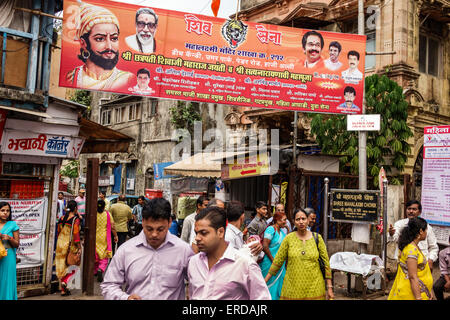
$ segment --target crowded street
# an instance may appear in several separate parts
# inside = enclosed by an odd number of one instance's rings
[[[93,303],[101,312],[106,301],[145,300],[139,307],[164,309],[166,318],[277,318],[306,309],[320,316],[322,311],[341,312],[326,305],[343,307],[345,316],[385,311],[383,307],[365,308],[368,303],[390,305],[392,300],[408,301],[429,300],[439,308],[450,301],[450,84],[449,0],[275,0],[28,0],[0,0],[0,28],[2,43],[0,69],[0,298],[8,310],[36,312],[37,308],[23,308],[19,305],[47,303],[67,308],[64,302]],[[358,314],[351,308],[358,303],[365,313]],[[130,307],[128,317],[140,314]]]

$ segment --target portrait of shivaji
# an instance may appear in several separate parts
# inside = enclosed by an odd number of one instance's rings
[[[119,70],[116,66],[119,60],[119,36],[120,32],[118,19],[111,11],[105,8],[81,2],[80,6],[79,23],[79,27],[76,31],[76,39],[80,44],[80,51],[77,58],[83,62],[83,64],[68,72],[65,79],[71,84],[78,88],[97,90],[116,90],[123,87],[127,87],[134,79],[134,75],[130,72]]]

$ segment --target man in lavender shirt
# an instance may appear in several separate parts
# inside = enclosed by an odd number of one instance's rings
[[[189,245],[177,237],[168,232],[171,222],[171,204],[163,198],[155,198],[145,205],[142,211],[142,223],[143,229],[140,234],[129,240],[119,247],[106,272],[101,288],[104,299],[110,300],[184,300],[186,296],[184,279],[187,279],[187,267],[189,259],[194,253]],[[125,284],[125,293],[121,288]]]
[[[270,300],[271,296],[263,278],[260,268],[256,262],[249,256],[235,249],[232,245],[225,241],[226,219],[226,213],[223,209],[216,207],[209,207],[204,209],[196,216],[195,223],[196,240],[200,253],[192,257],[188,266],[189,291],[191,300]]]

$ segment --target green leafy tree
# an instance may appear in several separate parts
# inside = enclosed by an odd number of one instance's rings
[[[71,178],[71,179],[76,178],[79,176],[78,168],[79,166],[79,161],[77,160],[71,160],[68,164],[61,168],[60,172],[61,176],[65,176]]]
[[[376,74],[365,78],[365,86],[366,114],[380,114],[381,120],[380,131],[368,131],[366,149],[367,155],[367,173],[376,178],[382,165],[388,175],[394,169],[403,170],[407,160],[407,155],[412,151],[407,141],[413,134],[407,123],[407,112],[408,104],[404,97],[402,88],[394,81],[384,75],[380,76]],[[358,133],[354,131],[347,131],[346,116],[312,114],[311,131],[323,152],[340,156],[341,171],[358,174],[359,161],[358,156]],[[391,184],[400,184],[399,177],[392,177]],[[378,186],[378,179],[373,179],[374,186]]]
[[[92,96],[90,92],[86,90],[76,90],[73,94],[69,99],[74,102],[87,106],[87,108],[86,112],[84,116],[88,116],[89,117],[91,112],[91,108]]]
[[[175,125],[176,129],[186,129],[190,132],[192,131],[193,127],[195,121],[201,121],[201,117],[200,113],[196,109],[195,104],[191,102],[178,101],[176,106],[170,107],[169,111],[171,115],[171,122]]]

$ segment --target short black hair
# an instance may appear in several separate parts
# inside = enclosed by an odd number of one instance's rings
[[[350,55],[355,56],[356,56],[359,61],[360,57],[360,54],[356,51],[352,50],[348,52],[347,57],[348,59]]]
[[[210,221],[210,226],[217,230],[222,227],[226,230],[226,226],[227,216],[226,212],[223,208],[212,206],[214,207],[208,207],[204,209],[201,210],[195,217],[195,221],[200,221],[198,220],[206,219]]]
[[[305,49],[307,40],[308,37],[312,35],[317,36],[320,38],[321,44],[321,48],[325,47],[324,46],[324,41],[323,37],[319,32],[312,30],[305,33],[302,38],[302,43],[303,49]]]
[[[60,194],[64,196],[64,193],[62,192],[58,192],[58,195],[60,195]]]
[[[170,221],[171,216],[171,207],[170,202],[163,198],[152,198],[149,202],[145,204],[142,210],[142,217],[145,221],[147,219],[158,220],[162,219]]]
[[[145,68],[142,68],[137,71],[137,76],[139,76],[139,74],[147,74],[150,79],[151,74],[150,76],[150,72],[149,70]]]
[[[410,207],[412,205],[417,204],[418,206],[419,211],[422,211],[422,206],[420,202],[421,201],[416,200],[412,199],[414,200],[409,200],[406,204],[406,208]]]
[[[138,199],[140,199],[144,201],[145,203],[146,201],[146,200],[144,196],[139,196]]]
[[[205,201],[209,201],[209,198],[205,196],[199,196],[196,201],[196,207],[200,206],[198,205],[203,205],[204,200]]]
[[[353,93],[353,94],[356,98],[356,91],[353,87],[349,86],[346,86],[344,90],[344,96],[347,93]]]
[[[336,41],[332,41],[331,43],[330,41],[329,48],[334,47],[336,47],[340,53],[342,49],[342,47],[340,43]]]
[[[255,205],[255,209],[257,209],[261,208],[265,206],[265,207],[269,207],[268,206],[265,202],[261,201],[257,201]]]
[[[229,202],[226,210],[227,214],[228,221],[231,222],[236,221],[244,214],[245,210],[245,208],[241,201],[233,201]]]

